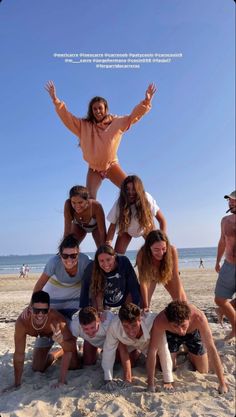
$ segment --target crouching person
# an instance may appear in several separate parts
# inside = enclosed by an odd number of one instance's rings
[[[78,361],[75,341],[66,323],[64,316],[58,312],[50,308],[50,298],[48,293],[43,291],[38,291],[33,294],[31,301],[31,305],[27,318],[23,318],[21,313],[15,324],[15,333],[14,337],[15,345],[15,351],[13,356],[15,381],[14,385],[5,389],[4,392],[15,387],[19,387],[21,383],[24,364],[26,340],[27,335],[37,338],[35,343],[32,366],[33,370],[43,372],[62,355],[62,359],[58,384],[56,386],[66,383],[66,377],[68,368],[73,369],[78,366]],[[55,340],[60,344],[61,348],[54,352],[49,352]]]
[[[105,317],[103,321],[101,321],[99,314],[94,307],[89,306],[81,309],[76,315],[70,323],[70,329],[74,337],[76,338],[80,337],[84,339],[83,352],[83,365],[92,365],[96,363],[98,350],[99,348],[102,349],[106,338],[107,329],[110,323],[114,316],[112,312],[108,311],[104,312]]]
[[[132,303],[127,303],[120,308],[118,316],[113,319],[108,329],[106,338],[103,349],[102,361],[102,365],[104,372],[104,377],[107,389],[111,390],[116,388],[116,384],[113,380],[113,368],[116,356],[116,350],[119,350],[121,362],[123,368],[124,374],[123,380],[127,383],[132,383],[131,363],[138,358],[138,354],[142,353],[146,355],[150,339],[150,335],[154,320],[158,314],[154,313],[146,313],[142,317],[140,308],[136,305]],[[157,348],[163,373],[163,378],[166,383],[172,383],[172,364],[171,357],[169,352],[165,333],[163,333],[157,342],[158,347]]]
[[[174,370],[176,367],[176,359],[179,348],[182,344],[187,346],[189,353],[189,358],[195,369],[201,373],[208,373],[209,366],[208,363],[208,357],[210,357],[219,381],[219,385],[218,389],[220,393],[224,393],[228,391],[223,373],[223,369],[220,358],[217,351],[207,319],[203,312],[193,305],[189,304],[185,301],[172,301],[156,318],[153,325],[147,360],[148,390],[155,392],[155,375],[156,353],[159,341],[166,333],[169,348],[172,358]]]

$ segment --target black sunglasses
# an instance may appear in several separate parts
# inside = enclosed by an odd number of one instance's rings
[[[41,312],[43,314],[48,314],[49,308],[40,308],[32,307],[32,310],[34,314],[39,314]]]
[[[62,258],[66,260],[66,259],[71,258],[72,259],[76,259],[78,257],[78,253],[68,254],[66,254],[62,253],[61,256]]]

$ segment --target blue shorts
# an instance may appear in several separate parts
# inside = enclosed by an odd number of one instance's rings
[[[53,346],[54,342],[52,339],[52,338],[45,336],[41,337],[37,337],[35,343],[34,348],[51,348]]]
[[[236,265],[230,263],[225,260],[220,270],[216,284],[215,291],[215,296],[221,298],[228,299],[232,299],[234,294],[236,290]]]
[[[195,329],[195,331],[191,333],[187,333],[186,335],[182,336],[178,335],[178,334],[167,331],[166,330],[166,335],[169,349],[170,353],[174,353],[178,352],[181,345],[184,344],[186,345],[190,353],[194,354],[195,355],[201,356],[206,353],[205,349],[202,343],[199,331]]]

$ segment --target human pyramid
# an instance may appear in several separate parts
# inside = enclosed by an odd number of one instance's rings
[[[77,135],[84,159],[88,162],[86,186],[77,185],[72,187],[64,206],[64,236],[59,246],[57,254],[48,261],[42,274],[36,283],[30,303],[17,319],[15,327],[15,342],[14,365],[15,377],[14,388],[21,385],[24,362],[26,335],[36,337],[32,364],[33,370],[43,372],[60,357],[62,357],[58,386],[67,382],[67,371],[96,363],[98,352],[102,351],[102,366],[104,373],[104,387],[109,391],[132,385],[132,367],[142,353],[146,359],[147,389],[152,392],[156,391],[155,374],[156,365],[159,359],[163,376],[164,389],[174,390],[173,370],[176,366],[176,358],[181,344],[187,345],[189,358],[195,369],[202,373],[208,373],[208,355],[210,357],[219,381],[218,391],[223,394],[228,390],[221,363],[208,322],[202,311],[188,302],[179,274],[177,250],[170,243],[166,233],[166,220],[153,197],[145,191],[142,181],[136,174],[127,176],[120,166],[117,157],[117,151],[122,135],[135,123],[151,109],[151,102],[156,90],[154,83],[148,86],[144,99],[133,110],[130,115],[120,117],[109,114],[107,101],[101,97],[95,97],[89,102],[87,118],[77,118],[68,111],[65,104],[57,98],[54,83],[50,80],[45,87],[53,102],[58,115],[67,128]],[[107,232],[103,207],[96,199],[98,189],[106,178],[120,188],[120,194],[107,217],[110,224]],[[163,284],[173,300],[160,313],[151,311],[151,300],[157,284]],[[125,253],[132,238],[144,237],[144,244],[138,252],[136,260],[138,276]],[[97,248],[94,261],[79,251],[79,243],[91,232]],[[115,361],[120,362],[123,369],[123,383],[119,384],[113,377],[113,368]],[[56,350],[50,351],[55,341],[61,346]],[[78,350],[77,338],[84,341]],[[156,231],[155,218],[161,228]],[[113,248],[113,239],[117,230],[117,237]]]

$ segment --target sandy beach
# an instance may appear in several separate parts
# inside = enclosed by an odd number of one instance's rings
[[[225,373],[229,386],[229,392],[222,396],[218,394],[217,389],[218,384],[216,375],[212,372],[203,375],[193,371],[186,355],[178,356],[179,366],[174,374],[175,382],[175,393],[167,393],[162,390],[162,377],[159,371],[157,375],[158,393],[150,393],[146,391],[146,377],[145,366],[141,363],[133,369],[134,382],[132,387],[124,390],[119,389],[113,393],[108,393],[103,390],[103,374],[99,360],[96,365],[68,373],[68,385],[55,389],[50,386],[57,381],[59,370],[59,364],[55,363],[45,374],[34,373],[31,368],[31,362],[34,339],[29,337],[27,341],[25,362],[22,385],[19,389],[1,394],[0,403],[0,417],[45,417],[49,416],[78,417],[86,416],[97,417],[141,417],[145,416],[182,417],[198,417],[203,416],[226,417],[235,415],[235,343],[228,344],[223,340],[229,329],[229,323],[225,323],[223,329],[217,322],[214,301],[214,288],[217,274],[212,270],[198,270],[181,270],[181,277],[189,300],[203,310],[207,316],[212,330],[216,345],[223,363]],[[16,275],[0,276],[0,327],[1,331],[0,346],[0,359],[1,369],[0,390],[13,383],[13,368],[12,357],[14,350],[14,323],[19,314],[29,302],[37,276],[30,274],[27,279],[19,279]],[[165,290],[159,286],[155,293],[152,306],[153,311],[159,312],[170,300],[169,296]],[[121,379],[122,371],[120,366],[116,364],[114,374],[115,379]]]

